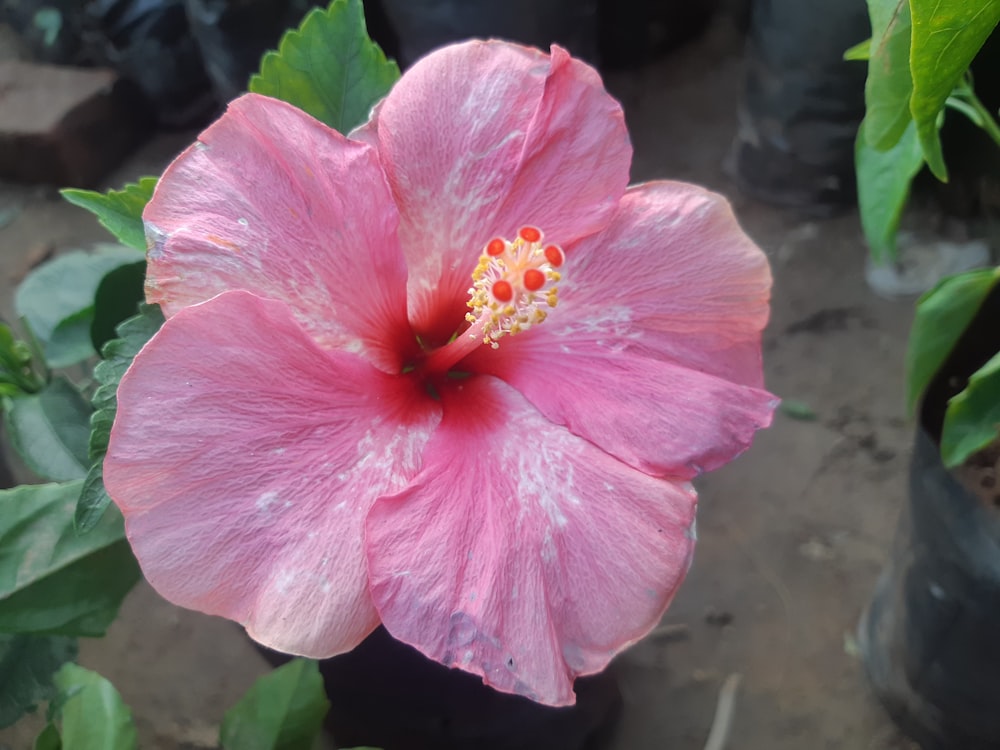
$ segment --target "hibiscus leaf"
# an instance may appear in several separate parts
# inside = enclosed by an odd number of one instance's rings
[[[1000,434],[1000,354],[997,354],[969,378],[967,387],[950,400],[946,412],[941,440],[942,459],[947,467],[954,467],[962,464],[973,454],[991,444]]]
[[[19,286],[15,295],[15,308],[38,341],[51,367],[62,367],[71,365],[97,353],[91,342],[90,328],[94,313],[95,294],[106,274],[122,265],[135,263],[139,257],[134,250],[114,244],[103,244],[89,252],[78,250],[61,255],[32,271]]]
[[[324,691],[323,681],[316,662],[308,659],[295,659],[258,680],[236,705],[226,712],[220,731],[220,743],[225,750],[291,750],[311,747],[319,733],[330,705]]]
[[[289,30],[282,39],[277,51],[268,52],[262,59],[260,71],[249,82],[249,91],[274,97],[295,105],[331,127],[345,134],[366,120],[372,107],[385,96],[400,75],[398,67],[367,35],[362,0],[334,0],[326,10],[318,8],[308,13],[298,30]]]
[[[872,29],[868,75],[865,88],[866,112],[865,138],[870,146],[881,151],[889,149],[897,143],[910,122],[910,97],[913,85],[909,66],[911,27],[909,0],[868,0],[868,6]]]
[[[33,750],[62,750],[62,742],[57,728],[52,723],[48,723],[37,737],[36,737]]]
[[[933,173],[941,180],[947,180],[947,175],[938,130],[939,115],[952,91],[959,83],[978,52],[1000,20],[1000,0],[958,0],[944,4],[937,0],[910,0],[912,19],[912,49],[910,63],[913,87],[910,108],[927,162]]]
[[[60,709],[62,745],[66,750],[133,750],[138,746],[136,730],[131,713],[118,692],[108,680],[97,673],[72,663],[66,663],[55,676],[55,681],[63,701]]]
[[[146,270],[145,259],[136,262],[122,265],[106,274],[95,291],[93,316],[89,332],[91,342],[95,351],[100,352],[105,343],[116,337],[117,326],[130,317],[136,314],[140,303],[145,299],[144,286]]]
[[[973,271],[945,278],[918,300],[914,321],[910,334],[906,357],[907,408],[912,412],[928,385],[954,348],[958,340],[1000,278],[1000,267]]]
[[[0,634],[0,688],[0,729],[10,726],[24,715],[35,711],[39,703],[52,698],[56,691],[53,678],[58,669],[67,662],[75,659],[77,651],[76,640],[68,637],[19,634]]]
[[[843,54],[844,61],[866,61],[870,58],[871,52],[871,39],[869,38],[847,49]]]
[[[142,212],[152,195],[157,182],[157,177],[143,177],[136,183],[129,184],[120,190],[112,190],[105,193],[76,189],[65,189],[60,192],[66,200],[95,214],[101,224],[126,246],[143,251],[147,249],[142,219]]]
[[[57,377],[37,393],[10,399],[5,412],[5,425],[12,444],[29,469],[42,478],[54,481],[64,481],[83,478],[89,469],[88,442],[90,426],[91,407],[76,388],[66,379]]]
[[[88,449],[91,465],[82,489],[76,511],[75,522],[78,532],[82,533],[91,529],[101,518],[110,501],[103,483],[102,467],[117,407],[117,390],[119,382],[135,356],[152,336],[158,331],[165,320],[158,305],[141,304],[139,313],[121,323],[116,329],[119,337],[109,341],[103,346],[102,354],[104,358],[94,369],[94,376],[98,383],[92,402],[94,411],[91,417]]]
[[[81,488],[81,481],[61,484],[27,485],[0,492],[0,547],[4,552],[0,560],[0,632],[82,636],[102,636],[113,620],[124,597],[140,578],[139,569],[125,538],[123,521],[119,513],[107,513],[88,535],[78,535],[74,527],[74,515]]]
[[[923,157],[914,124],[910,123],[897,143],[887,151],[879,151],[871,146],[865,136],[867,119],[862,124],[856,139],[855,157],[856,163],[858,202],[863,230],[873,259],[878,265],[894,261],[897,253],[896,237],[902,213],[909,196],[912,181],[923,165]]]

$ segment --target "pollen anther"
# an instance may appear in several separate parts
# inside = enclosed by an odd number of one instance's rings
[[[468,305],[471,311],[466,318],[485,343],[497,348],[497,340],[507,334],[514,335],[542,322],[547,316],[547,309],[555,307],[558,302],[557,282],[561,280],[561,274],[554,269],[563,265],[566,256],[558,245],[543,245],[543,232],[532,226],[522,226],[513,242],[496,237],[487,244],[472,275],[474,286],[469,289],[470,297]]]
[[[526,290],[531,291],[536,291],[544,285],[546,280],[546,275],[541,271],[535,268],[529,268],[524,273],[523,280],[523,284]]]

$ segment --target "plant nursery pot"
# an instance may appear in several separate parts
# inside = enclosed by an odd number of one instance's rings
[[[889,560],[859,625],[859,642],[867,674],[877,694],[900,727],[928,750],[995,750],[1000,747],[1000,513],[995,488],[988,493],[973,493],[941,461],[939,443],[947,400],[964,388],[968,378],[1000,349],[1000,290],[992,291],[925,392],[910,469],[909,500],[903,510]]]
[[[479,677],[435,663],[412,648],[393,639],[382,626],[351,652],[319,662],[331,708],[326,724],[338,747],[371,746],[391,750],[595,750],[609,746],[623,702],[612,670],[576,680],[577,703],[573,707],[555,708],[543,706],[521,697],[500,693],[484,685]],[[276,666],[289,660],[289,656],[261,648],[266,658]]]
[[[911,466],[909,503],[903,510],[891,556],[859,625],[859,640],[868,676],[877,694],[895,721],[926,750],[983,750],[1000,748],[1000,513],[966,490],[942,464],[937,444],[925,429],[917,434]]]
[[[387,18],[398,37],[400,62],[407,66],[434,49],[449,43],[475,37],[483,38],[498,37],[547,49],[552,42],[562,44],[575,56],[595,61],[597,53],[597,0],[380,0]]]
[[[811,215],[828,215],[855,205],[854,140],[865,110],[864,91],[866,68],[861,62],[843,60],[844,51],[872,35],[865,0],[758,0],[753,3],[746,53],[746,81],[739,113],[739,123],[729,167],[741,190],[756,199]]]

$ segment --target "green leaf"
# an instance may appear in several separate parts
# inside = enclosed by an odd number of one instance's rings
[[[220,730],[220,742],[224,750],[298,750],[311,747],[321,729],[324,718],[329,708],[317,662],[305,659],[296,659],[258,680],[239,702],[226,713]]]
[[[84,481],[74,516],[74,524],[79,534],[84,534],[90,531],[101,519],[111,500],[105,488],[103,481],[103,460],[98,460],[91,467]],[[105,439],[103,451],[108,447]]]
[[[906,358],[907,407],[911,413],[932,379],[943,364],[991,291],[1000,278],[1000,267],[973,271],[945,278],[918,300],[914,322],[910,334]]]
[[[1000,0],[952,0],[946,3],[939,0],[910,0],[912,19],[912,45],[910,60],[912,80],[911,114],[917,125],[917,133],[930,169],[942,181],[947,181],[947,171],[942,154],[937,123],[946,101],[960,81],[978,52],[1000,20]]]
[[[89,334],[94,351],[100,352],[106,342],[116,337],[117,326],[136,314],[145,297],[144,288],[146,269],[146,262],[143,260],[121,266],[107,273],[101,281],[95,293],[93,319]]]
[[[68,366],[96,353],[92,347],[90,328],[93,317],[95,295],[100,284],[107,273],[125,264],[134,264],[138,257],[134,250],[116,245],[100,245],[92,252],[74,251],[57,257],[31,272],[17,290],[15,297],[15,309],[26,321],[33,335],[37,338],[51,367]],[[61,328],[57,337],[56,328]]]
[[[950,400],[946,411],[941,441],[942,458],[946,466],[954,467],[962,464],[974,453],[988,446],[1000,436],[1000,352],[969,378],[967,387]]]
[[[871,44],[872,40],[869,38],[851,47],[844,52],[843,57],[844,61],[856,61],[869,60],[871,53]]]
[[[27,485],[0,492],[0,632],[31,633],[83,636],[102,636],[113,620],[124,597],[141,576],[125,537],[120,513],[107,513],[88,535],[76,534],[73,523],[81,481],[63,484]]]
[[[61,710],[62,746],[64,750],[134,750],[138,745],[135,726],[130,712],[118,692],[107,679],[94,672],[69,662],[63,666],[55,676],[55,683],[66,698]]]
[[[0,395],[11,396],[34,393],[41,389],[45,380],[34,371],[32,350],[26,343],[15,339],[11,330],[6,324],[0,323]]]
[[[249,81],[249,91],[278,98],[296,106],[344,134],[366,120],[372,107],[383,98],[400,75],[398,68],[367,35],[362,0],[334,0],[326,10],[316,8],[308,14],[298,30],[288,31],[281,40],[277,51],[268,52],[262,59],[260,72]]]
[[[143,177],[136,183],[128,184],[120,190],[112,190],[105,194],[93,191],[76,189],[65,189],[60,192],[66,200],[95,214],[102,225],[123,244],[134,249],[143,251],[147,249],[142,219],[143,210],[150,199],[157,183],[157,177]]]
[[[33,750],[61,750],[62,746],[61,738],[55,725],[49,722],[35,740]]]
[[[91,407],[76,388],[65,379],[61,377],[54,379],[38,393],[11,399],[5,414],[5,423],[11,443],[30,470],[46,480],[65,481],[84,477],[90,465],[88,453]]]
[[[54,675],[63,664],[75,658],[77,653],[76,640],[72,638],[15,634],[0,634],[0,693],[0,728],[8,727],[24,715],[35,711],[40,702],[50,699],[56,691],[53,681]]]
[[[872,29],[871,53],[865,90],[866,110],[866,138],[871,147],[883,151],[893,147],[904,133],[911,119],[909,103],[912,87],[909,62],[911,27],[909,0],[867,0]]]
[[[923,156],[917,138],[915,125],[911,122],[895,146],[886,151],[879,151],[870,146],[865,134],[867,118],[859,130],[855,146],[858,200],[863,230],[874,261],[879,264],[891,263],[896,259],[896,237],[902,213],[908,198],[913,179],[923,165]]]
[[[93,324],[94,308],[90,306],[73,314],[59,322],[53,330],[45,349],[46,357],[51,367],[62,367],[85,360],[95,355],[97,351],[92,344],[90,333]]]
[[[103,485],[102,466],[117,407],[117,389],[121,378],[137,353],[156,332],[165,321],[159,306],[142,304],[139,313],[125,321],[116,329],[120,338],[113,339],[104,346],[102,354],[104,358],[94,369],[94,376],[98,383],[92,402],[95,411],[91,418],[88,449],[91,466],[82,490],[76,514],[76,525],[80,534],[88,531],[101,517],[110,500]]]

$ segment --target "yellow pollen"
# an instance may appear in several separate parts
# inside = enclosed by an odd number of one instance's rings
[[[483,343],[498,349],[498,338],[527,330],[545,320],[547,312],[544,308],[554,308],[558,302],[558,289],[555,285],[562,277],[555,267],[563,265],[564,257],[557,245],[545,245],[543,233],[534,227],[525,227],[520,230],[512,242],[498,237],[487,244],[472,274],[473,286],[469,289],[470,299],[467,304],[471,311],[465,318],[471,323],[482,322]],[[524,277],[529,270],[528,281]],[[539,279],[545,280],[539,287]]]

